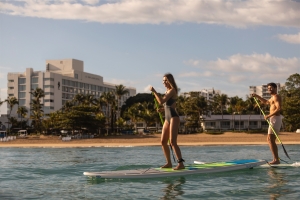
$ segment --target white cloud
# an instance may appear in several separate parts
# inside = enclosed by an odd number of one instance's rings
[[[279,39],[289,43],[296,44],[300,44],[300,32],[297,34],[281,34],[277,35],[277,39],[278,37]]]
[[[6,14],[33,17],[57,19],[67,19],[89,21],[104,23],[146,24],[177,23],[187,22],[194,23],[221,24],[237,27],[244,27],[256,25],[284,26],[291,27],[300,27],[300,17],[299,13],[300,7],[300,3],[295,1],[275,0],[277,1],[263,0],[238,0],[234,1],[222,0],[175,0],[129,0],[109,1],[101,2],[97,0],[54,0],[50,1],[40,0],[22,0],[18,1],[5,1],[0,3],[0,12]]]
[[[206,61],[200,60],[197,62],[194,60],[184,62],[201,70],[200,72],[184,73],[180,76],[185,77],[193,77],[197,75],[203,74],[201,71],[218,80],[222,79],[226,80],[231,83],[238,83],[250,81],[267,80],[273,81],[284,82],[290,75],[295,73],[299,73],[300,59],[295,57],[293,58],[280,58],[272,56],[268,53],[264,54],[259,54],[255,53],[251,55],[243,55],[239,54],[233,55],[226,59],[219,59],[212,61]],[[202,63],[201,66],[195,63]]]
[[[212,76],[212,72],[208,71],[202,72],[196,72],[192,71],[194,72],[187,72],[179,74],[179,77],[208,77]]]
[[[81,0],[84,2],[90,5],[94,5],[98,4],[100,0]]]

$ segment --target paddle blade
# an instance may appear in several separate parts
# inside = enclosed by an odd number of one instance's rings
[[[283,149],[286,156],[290,159],[290,158],[284,146],[283,147],[283,143],[282,145]]]

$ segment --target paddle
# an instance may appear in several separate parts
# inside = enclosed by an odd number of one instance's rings
[[[286,150],[284,146],[278,136],[273,127],[269,121],[269,120],[266,119],[266,120],[271,128],[277,139],[281,144],[283,148],[285,155],[290,159],[289,155],[288,155]],[[261,108],[256,98],[254,97],[253,97],[255,101],[263,115],[265,118],[265,114]]]
[[[153,92],[152,93],[153,97],[154,95],[154,101],[157,109],[159,109],[159,106],[157,101]],[[175,162],[176,162],[173,151],[172,147],[169,140],[168,141],[169,145],[171,150],[174,161]],[[164,124],[164,121],[161,113],[159,112],[158,111],[159,115],[162,125]]]

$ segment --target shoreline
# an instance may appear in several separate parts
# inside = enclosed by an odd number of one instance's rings
[[[18,138],[14,140],[6,142],[0,142],[0,148],[84,148],[95,147],[93,148],[102,147],[131,147],[154,146],[160,146],[160,138],[161,134],[153,134],[149,135],[131,135],[109,136],[103,136],[99,138],[87,139],[73,139],[70,141],[63,141],[57,136],[29,136],[25,138]],[[179,133],[178,138],[178,146],[217,146],[240,145],[268,145],[267,140],[267,133],[252,133],[250,134],[244,133],[224,132],[226,133],[216,135],[203,133],[191,134],[184,135]],[[282,132],[278,135],[284,145],[300,145],[300,134],[291,132]],[[277,141],[278,146],[282,144]]]

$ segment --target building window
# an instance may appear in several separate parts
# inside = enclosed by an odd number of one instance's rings
[[[19,78],[18,81],[19,84],[26,84],[26,78]]]
[[[84,83],[79,83],[79,87],[83,89],[84,87]]]
[[[20,99],[18,100],[19,102],[19,106],[24,106],[26,104],[26,100],[24,99]]]
[[[26,93],[24,92],[19,92],[18,97],[21,98],[25,98],[26,97]]]
[[[26,89],[26,85],[19,85],[18,90],[21,91],[25,91]]]
[[[45,92],[45,95],[54,95],[54,93],[52,92]]]
[[[78,79],[78,74],[75,73],[75,79]]]
[[[261,125],[265,126],[269,125],[267,121],[263,121],[262,120]]]
[[[257,121],[250,121],[249,124],[250,126],[255,125],[256,126],[258,124]]]
[[[60,61],[60,64],[63,64],[63,61]]]
[[[144,124],[142,123],[137,123],[137,125],[135,126],[140,127],[144,127]]]
[[[14,94],[9,94],[9,96],[14,96]]]
[[[54,102],[54,100],[50,99],[45,99],[45,102]]]
[[[38,83],[38,77],[32,77],[31,79],[31,83]]]
[[[235,126],[239,126],[239,125],[243,126],[244,125],[244,121],[235,121]]]
[[[13,87],[9,87],[10,90],[11,88],[11,90],[15,88]]]
[[[215,127],[216,125],[216,123],[214,122],[205,122],[205,126],[208,127]]]
[[[38,88],[38,84],[32,84],[31,86],[31,90],[36,90],[34,89]]]
[[[44,78],[44,81],[54,81],[54,78]]]
[[[54,86],[52,85],[44,85],[44,88],[54,88]]]
[[[14,82],[14,80],[8,80],[8,82]]]

